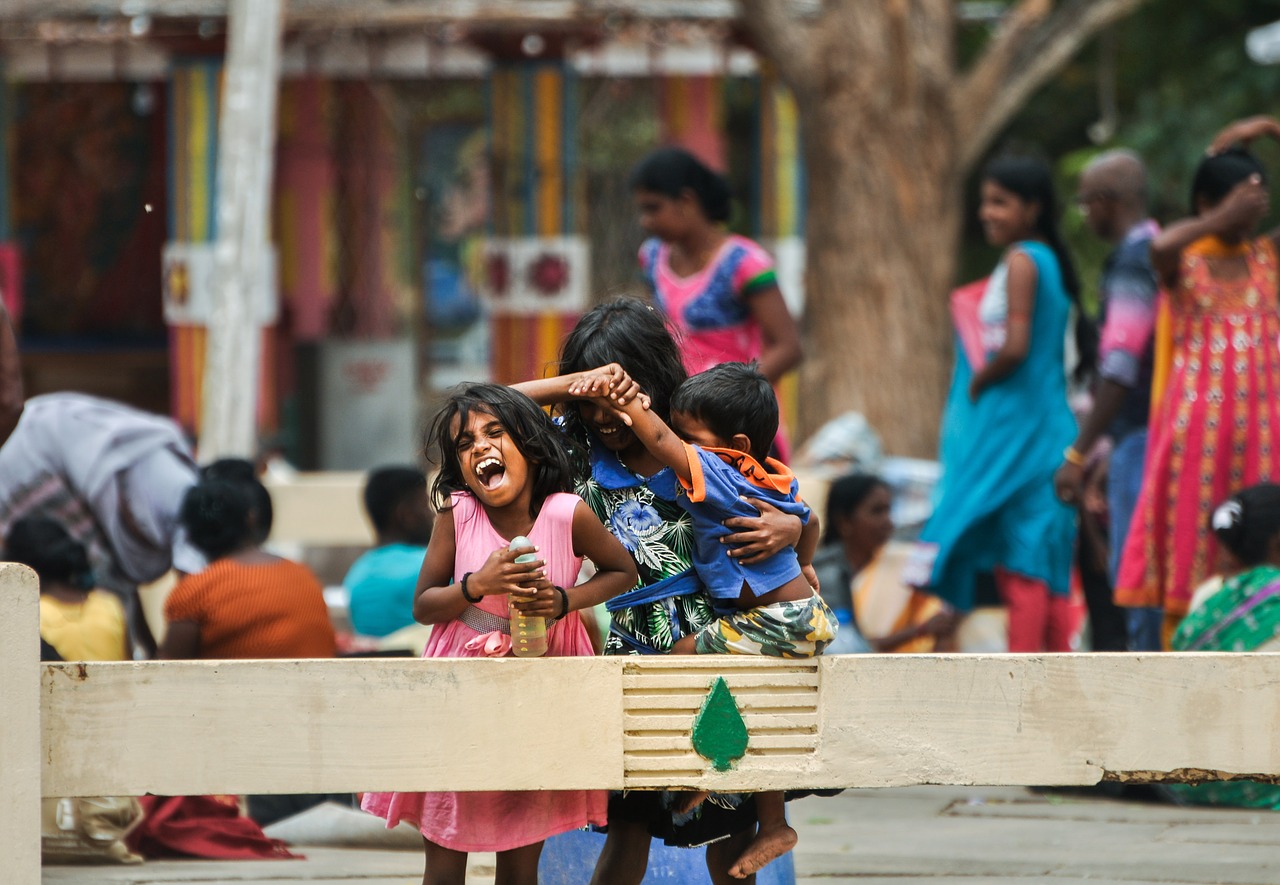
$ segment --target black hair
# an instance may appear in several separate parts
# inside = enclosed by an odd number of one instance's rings
[[[8,560],[26,565],[34,570],[42,583],[47,581],[66,583],[88,590],[92,584],[90,563],[85,546],[78,541],[55,519],[33,516],[19,519],[12,524],[5,538],[5,556]]]
[[[396,466],[377,467],[369,472],[363,495],[364,506],[371,522],[379,534],[385,533],[391,526],[395,511],[402,502],[426,489],[427,481],[425,474],[414,466]]]
[[[506,386],[484,383],[464,384],[456,389],[434,420],[428,434],[428,444],[439,456],[432,461],[440,467],[432,485],[432,495],[437,508],[448,507],[451,492],[468,490],[457,455],[457,440],[472,413],[479,412],[491,415],[502,424],[517,449],[529,464],[532,484],[531,516],[536,516],[546,499],[555,492],[572,492],[575,470],[563,435],[548,415],[526,395]],[[459,429],[455,431],[452,424],[456,419]]]
[[[750,441],[752,456],[762,463],[768,455],[778,430],[779,410],[776,396],[770,383],[754,363],[725,362],[690,377],[674,392],[670,409],[691,415],[706,424],[713,433],[726,440],[739,433],[745,434]]]
[[[191,541],[211,562],[226,556],[250,544],[258,543],[257,530],[252,518],[254,503],[247,483],[222,479],[202,479],[187,491],[180,509],[179,518]]]
[[[651,411],[669,423],[671,397],[687,377],[677,345],[662,318],[652,306],[633,298],[619,298],[597,306],[582,317],[563,343],[558,371],[562,375],[589,370],[611,363],[618,363],[649,397]],[[576,431],[583,430],[576,408],[569,404],[560,410],[570,428]]]
[[[202,467],[200,471],[200,479],[217,480],[243,484],[251,499],[256,541],[260,543],[265,542],[271,532],[274,516],[272,500],[270,493],[258,477],[255,465],[246,458],[227,457],[216,460]]]
[[[632,169],[629,180],[631,190],[651,191],[672,198],[679,198],[686,188],[694,194],[699,205],[710,222],[726,222],[731,215],[732,191],[726,178],[706,165],[690,152],[678,147],[663,147],[648,154]]]
[[[1210,205],[1216,205],[1237,185],[1254,174],[1260,176],[1265,184],[1266,178],[1265,168],[1253,154],[1241,146],[1234,146],[1220,153],[1203,157],[1198,164],[1192,179],[1190,210],[1193,214],[1199,214],[1197,208],[1198,199],[1203,198]]]
[[[856,473],[840,477],[831,483],[828,492],[824,525],[823,544],[838,541],[838,523],[853,513],[873,491],[879,488],[889,489],[888,483],[882,478],[874,474]]]
[[[988,162],[982,172],[982,179],[991,181],[1025,201],[1038,203],[1040,207],[1034,230],[1052,250],[1058,262],[1063,286],[1076,309],[1076,323],[1074,335],[1079,361],[1073,373],[1081,381],[1092,372],[1097,362],[1098,332],[1095,323],[1086,315],[1081,302],[1081,284],[1074,263],[1058,228],[1059,209],[1051,169],[1045,161],[1031,156],[1004,153]]]
[[[1262,483],[1245,489],[1229,497],[1212,514],[1210,526],[1218,541],[1232,553],[1242,566],[1254,566],[1267,562],[1271,542],[1280,532],[1280,484]]]

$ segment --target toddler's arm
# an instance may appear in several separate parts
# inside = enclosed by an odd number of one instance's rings
[[[649,410],[641,397],[632,398],[624,402],[609,397],[606,380],[602,376],[589,375],[569,385],[569,394],[575,398],[593,400],[615,410],[649,452],[663,464],[672,468],[684,484],[689,485],[693,480],[693,472],[685,445],[661,417]]]
[[[455,528],[451,509],[445,509],[438,514],[419,577],[413,610],[415,620],[423,624],[439,624],[455,619],[474,601],[486,595],[529,592],[527,586],[545,576],[543,560],[517,564],[514,559],[528,550],[512,551],[505,547],[495,548],[481,568],[467,576],[453,574],[456,549]]]

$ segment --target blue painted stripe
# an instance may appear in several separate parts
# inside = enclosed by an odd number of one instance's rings
[[[576,217],[576,204],[578,173],[576,166],[578,153],[578,116],[580,80],[570,64],[564,63],[562,67],[563,85],[562,173],[564,206],[562,215],[563,225],[563,233],[572,234],[578,233]]]
[[[528,236],[535,235],[538,230],[538,172],[536,162],[536,134],[539,109],[535,105],[534,65],[522,64],[517,67],[522,100],[525,110],[523,123],[524,169],[525,227],[523,233]]]

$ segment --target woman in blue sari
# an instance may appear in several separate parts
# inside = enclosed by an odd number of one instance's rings
[[[1003,157],[984,168],[979,216],[988,242],[1005,252],[984,288],[959,290],[952,306],[959,336],[955,371],[943,419],[941,458],[944,469],[933,515],[923,531],[917,573],[930,590],[963,612],[975,607],[975,576],[990,571],[1009,613],[1009,651],[1067,651],[1070,629],[1067,599],[1075,529],[1075,511],[1055,498],[1051,476],[1074,438],[1077,427],[1068,406],[1064,351],[1069,318],[1079,290],[1078,279],[1056,228],[1056,201],[1048,165],[1029,158]]]

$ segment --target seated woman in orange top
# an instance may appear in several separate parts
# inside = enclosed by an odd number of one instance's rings
[[[173,659],[319,658],[335,656],[336,642],[319,579],[304,565],[266,553],[260,548],[253,501],[244,484],[205,479],[187,491],[179,517],[192,542],[211,562],[206,571],[184,577],[167,599],[164,608],[168,628],[158,656]]]

